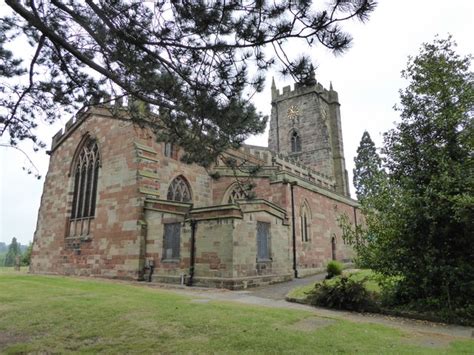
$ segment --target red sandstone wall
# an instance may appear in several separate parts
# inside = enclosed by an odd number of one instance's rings
[[[342,232],[337,223],[337,218],[342,214],[347,214],[350,221],[354,224],[354,208],[350,205],[327,196],[296,185],[294,189],[297,265],[301,275],[317,272],[324,268],[333,257],[331,239],[335,236],[335,259],[342,261],[348,261],[354,257],[352,248],[344,243],[342,239]],[[291,240],[292,234],[291,192],[289,184],[271,183],[269,178],[254,178],[256,198],[265,199],[286,210],[290,226],[289,230]],[[214,187],[213,194],[214,204],[227,203],[224,199],[229,188],[235,181],[235,177],[222,177],[214,181]],[[305,201],[309,208],[311,217],[309,221],[309,241],[303,243],[301,233],[301,209]],[[361,221],[360,212],[357,220]]]
[[[68,131],[69,136],[52,152],[48,172],[46,177],[34,240],[31,268],[31,272],[44,273],[95,275],[134,278],[138,277],[141,235],[141,226],[137,224],[142,212],[141,197],[137,190],[136,173],[137,159],[133,141],[141,134],[131,124],[98,116],[86,118],[76,129]],[[89,241],[71,240],[67,233],[67,221],[71,211],[73,187],[73,179],[69,175],[74,154],[80,141],[86,133],[98,138],[101,160],[95,218],[92,223]]]
[[[337,260],[344,261],[351,259],[353,256],[352,248],[344,243],[342,239],[342,231],[337,222],[337,218],[342,214],[347,214],[351,222],[354,223],[354,210],[352,206],[323,195],[312,192],[300,186],[295,186],[294,190],[296,226],[297,263],[299,269],[313,269],[324,268],[328,261],[332,260],[332,251],[331,238],[335,237],[336,242],[335,257]],[[305,202],[310,209],[309,228],[309,241],[303,243],[301,233],[301,224],[300,211]]]
[[[158,161],[154,164],[158,182],[159,198],[166,200],[170,182],[176,177],[180,175],[184,176],[191,187],[192,201],[194,207],[202,207],[212,204],[212,180],[207,172],[203,167],[193,164],[193,165],[182,163],[180,159],[183,153],[182,149],[178,151],[171,157],[164,156],[164,143],[155,141],[157,140],[151,133],[144,139],[140,140],[141,143],[153,149],[156,153],[156,158]]]
[[[286,209],[289,202],[287,189],[289,188],[285,185],[277,184],[272,184],[269,178],[264,178],[256,177],[251,180],[255,185],[254,191],[257,199],[265,199],[270,202],[271,202],[280,207]],[[227,202],[224,198],[229,189],[236,181],[234,177],[228,176],[223,176],[218,179],[213,181],[213,204],[226,204]]]

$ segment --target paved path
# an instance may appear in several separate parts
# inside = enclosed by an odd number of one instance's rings
[[[397,328],[410,333],[414,332],[428,343],[447,342],[461,338],[474,338],[474,328],[455,325],[451,325],[384,315],[378,314],[360,313],[334,310],[287,302],[284,298],[289,291],[295,287],[315,282],[324,278],[324,274],[312,276],[287,282],[240,291],[232,291],[225,289],[219,289],[196,287],[190,287],[167,284],[136,282],[113,280],[102,281],[132,284],[141,287],[157,288],[166,291],[185,295],[192,298],[192,302],[199,303],[207,303],[213,301],[235,302],[250,305],[299,310],[310,312],[316,317],[339,319],[355,322],[380,324]]]
[[[277,300],[284,300],[287,294],[294,288],[312,283],[323,280],[327,274],[323,273],[315,275],[304,278],[293,279],[293,280],[286,282],[263,286],[255,288],[249,289],[250,294],[254,296],[270,299]]]
[[[193,297],[193,302],[200,303],[206,303],[212,301],[227,301],[260,306],[309,311],[317,317],[334,318],[355,322],[380,324],[398,328],[410,332],[414,332],[430,341],[439,341],[440,337],[444,337],[445,340],[457,338],[474,338],[474,328],[455,325],[451,325],[384,315],[378,314],[360,313],[327,309],[289,302],[285,301],[285,296],[292,288],[311,283],[324,279],[325,274],[318,274],[310,277],[292,280],[292,281],[255,288],[241,291],[232,291],[224,289],[220,289],[189,287],[183,287],[171,289],[168,287],[170,291]]]

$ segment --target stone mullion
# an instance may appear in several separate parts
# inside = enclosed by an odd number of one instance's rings
[[[95,186],[97,182],[96,173],[97,175],[96,167],[98,160],[96,146],[94,146],[91,150],[90,158],[87,165],[88,171],[87,175],[88,179],[86,187],[86,199],[88,199],[86,207],[87,207],[86,213],[86,217],[94,217],[94,209],[92,205],[94,198],[94,191],[96,190]]]
[[[96,161],[95,161],[93,169],[94,169],[92,183],[91,205],[91,217],[95,217],[95,209],[97,194],[98,177],[99,171],[99,166],[100,162],[99,161],[99,157],[96,157]]]
[[[79,207],[79,218],[83,218],[84,216],[84,206],[86,201],[85,200],[85,190],[87,186],[87,163],[82,167],[81,172],[81,188],[79,194],[79,198],[80,202]]]
[[[80,171],[77,167],[76,169],[74,179],[74,189],[72,205],[71,218],[71,219],[75,219],[77,217],[78,209],[78,197],[80,177]]]

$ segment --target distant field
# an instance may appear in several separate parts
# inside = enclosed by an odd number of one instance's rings
[[[0,266],[0,274],[13,273],[18,273],[18,271],[16,271],[15,272],[14,267],[10,267]],[[22,266],[20,269],[20,273],[25,274],[28,272],[28,266]]]
[[[317,317],[311,312],[277,309],[218,302],[205,303],[167,291],[140,286],[94,280],[59,277],[36,276],[0,269],[0,353],[68,353],[75,352],[102,353],[279,353],[357,353],[367,354],[392,353],[396,354],[431,353],[470,353],[474,347],[474,341],[445,342],[436,347],[422,343],[412,334],[381,325],[365,324]]]

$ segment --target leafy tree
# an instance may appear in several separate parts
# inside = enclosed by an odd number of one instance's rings
[[[30,265],[32,249],[33,249],[33,245],[31,241],[28,246],[24,252],[22,258],[22,264],[25,265]]]
[[[436,38],[433,43],[424,43],[418,56],[409,58],[407,69],[401,75],[410,82],[407,88],[400,91],[401,105],[395,108],[400,112],[401,122],[386,134],[383,151],[388,175],[387,183],[377,195],[368,198],[371,208],[363,203],[367,223],[364,228],[365,243],[360,246],[364,263],[385,275],[400,276],[395,301],[399,303],[415,303],[432,309],[447,308],[452,312],[464,308],[466,313],[473,312],[465,309],[471,305],[474,292],[474,244],[473,231],[474,199],[473,195],[474,177],[472,173],[474,144],[473,126],[474,92],[474,76],[470,69],[470,56],[462,57],[454,51],[455,44],[450,37],[444,39]]]
[[[237,146],[251,134],[263,132],[266,120],[250,102],[251,95],[263,89],[265,71],[276,63],[283,74],[292,75],[298,82],[307,83],[312,81],[313,65],[306,55],[295,59],[285,51],[288,40],[302,40],[308,47],[318,43],[339,53],[349,47],[352,38],[340,28],[342,22],[351,19],[366,20],[375,7],[374,0],[355,0],[333,1],[324,8],[318,8],[309,1],[248,2],[232,1],[113,1],[5,0],[15,14],[0,18],[0,76],[6,80],[0,100],[0,134],[9,133],[11,146],[23,139],[32,139],[38,148],[45,145],[37,139],[33,129],[41,118],[51,123],[66,112],[73,113],[80,107],[97,104],[99,98],[108,95],[106,100],[121,101],[125,96],[129,104],[127,109],[110,109],[117,118],[131,118],[138,123],[166,133],[158,138],[175,142],[186,150],[185,160],[208,165],[226,148]],[[8,50],[6,46],[21,34],[25,35],[33,49],[32,59],[26,66]],[[251,76],[249,68],[255,67],[257,73]],[[24,83],[17,78],[25,73]]]
[[[353,171],[353,181],[357,197],[360,201],[369,196],[376,194],[380,187],[380,179],[384,177],[384,174],[382,168],[382,161],[377,152],[375,145],[367,131],[364,131],[357,152],[356,158],[354,159],[355,167]]]
[[[17,238],[13,237],[10,245],[9,246],[8,251],[5,257],[4,265],[7,266],[14,266],[16,262],[16,258],[19,254],[21,257],[21,253],[20,246],[17,242]]]

